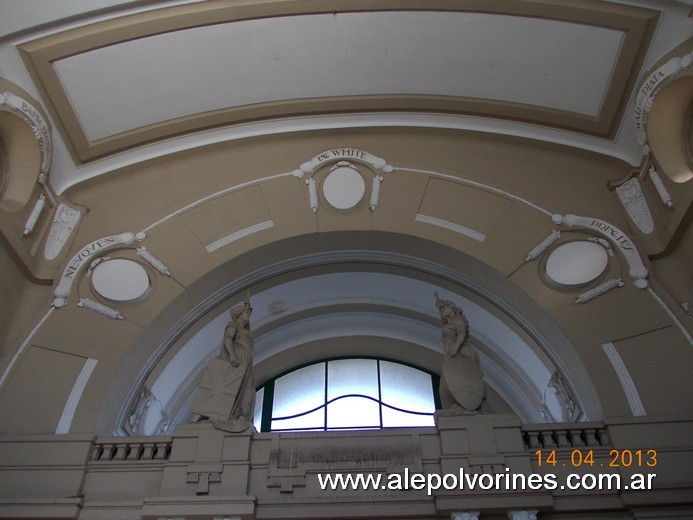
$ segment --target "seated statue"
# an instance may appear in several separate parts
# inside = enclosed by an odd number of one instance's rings
[[[232,308],[230,312],[231,318],[225,328],[221,353],[215,358],[210,360],[204,372],[192,406],[192,411],[210,421],[216,428],[231,432],[240,432],[252,428],[256,394],[252,371],[253,342],[250,331],[249,321],[252,310],[247,296],[241,304]]]
[[[468,322],[461,308],[451,301],[447,300],[442,300],[436,291],[435,296],[442,323],[442,343],[444,355],[439,391],[443,410],[439,411],[438,415],[449,415],[472,414],[480,413],[484,407],[485,388],[482,373],[472,347],[466,343],[469,333],[469,327]]]

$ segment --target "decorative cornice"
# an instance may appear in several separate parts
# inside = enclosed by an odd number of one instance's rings
[[[622,280],[620,278],[616,279],[612,279],[600,285],[581,294],[575,299],[574,303],[583,304],[588,302],[614,289],[622,287],[624,284]]]
[[[32,211],[25,224],[23,231],[23,236],[27,237],[32,233],[37,222],[45,206],[46,201],[46,197],[42,194],[38,198]]]

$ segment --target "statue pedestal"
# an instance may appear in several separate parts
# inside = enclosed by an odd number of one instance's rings
[[[230,433],[216,429],[209,421],[180,425],[173,432],[171,458],[164,470],[160,492],[161,496],[235,496],[246,497],[248,490],[250,448],[254,431],[250,429],[240,433]]]
[[[504,503],[513,508],[521,509],[530,505],[548,507],[553,503],[549,491],[540,491],[505,489],[505,481],[501,478],[498,482],[500,486],[495,485],[496,476],[503,477],[513,474],[529,475],[534,471],[523,443],[520,420],[515,415],[495,414],[479,414],[475,415],[440,416],[435,419],[440,438],[440,475],[451,474],[457,476],[459,481],[464,481],[464,486],[454,490],[440,490],[436,492],[436,507],[438,511],[459,511],[485,509],[497,506],[499,493],[504,495]],[[472,488],[466,478],[477,477],[485,475],[482,481],[488,483],[493,479],[494,485],[487,490],[479,486]]]

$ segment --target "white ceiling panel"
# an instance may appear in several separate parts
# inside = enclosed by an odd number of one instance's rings
[[[392,94],[454,96],[512,102],[597,116],[623,39],[622,31],[551,20],[479,13],[445,12],[381,12],[310,15],[249,20],[189,29],[129,41],[58,60],[54,65],[89,140],[93,141],[152,124],[200,113],[265,102],[324,97]]]

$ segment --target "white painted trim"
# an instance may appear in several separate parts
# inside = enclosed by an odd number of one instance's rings
[[[292,176],[292,172],[287,172],[256,179],[229,187],[199,199],[167,215],[143,229],[141,232],[146,234],[150,230],[174,217],[186,212],[209,201],[231,192],[238,191],[244,188],[262,183],[268,181],[288,176]]]
[[[632,412],[634,416],[647,416],[644,407],[634,382],[623,361],[612,342],[602,344],[603,350],[610,361],[620,381]]]
[[[466,227],[437,218],[417,213],[415,219],[416,221],[425,223],[440,227],[463,235],[483,243],[486,237],[486,235]]]
[[[412,168],[395,167],[395,171],[402,171],[414,173],[418,173],[446,179],[454,181],[463,184],[476,187],[494,193],[525,204],[542,213],[543,213],[551,218],[555,214],[525,199],[504,190],[499,189],[489,185],[463,178],[428,170]]]
[[[0,378],[0,389],[12,370],[15,364],[24,351],[35,334],[49,317],[55,309],[54,307],[50,307],[48,311],[27,336],[24,341],[20,346]]]
[[[65,434],[69,433],[70,427],[78,404],[94,369],[98,361],[92,358],[87,358],[74,384],[63,411],[55,432],[57,434]]]
[[[206,246],[207,251],[210,253],[226,245],[257,232],[267,229],[272,228],[274,225],[272,220],[269,220],[250,226],[220,239]]]
[[[686,338],[689,344],[693,346],[693,338],[688,331],[685,326],[678,318],[673,312],[670,307],[666,304],[652,288],[648,286],[647,290],[657,302],[668,314],[672,320],[678,327]]]
[[[524,123],[498,120],[480,117],[431,114],[401,113],[373,113],[302,117],[241,124],[210,130],[205,130],[140,147],[135,150],[126,151],[77,167],[65,156],[54,157],[54,172],[51,176],[51,183],[56,193],[61,194],[70,187],[97,176],[163,156],[219,143],[230,142],[251,137],[318,130],[323,131],[332,129],[396,127],[409,128],[434,128],[471,131],[520,137],[587,150],[624,160],[635,167],[642,162],[640,152],[634,153],[622,149],[611,141],[568,131]],[[68,179],[54,173],[62,168],[72,173]]]

